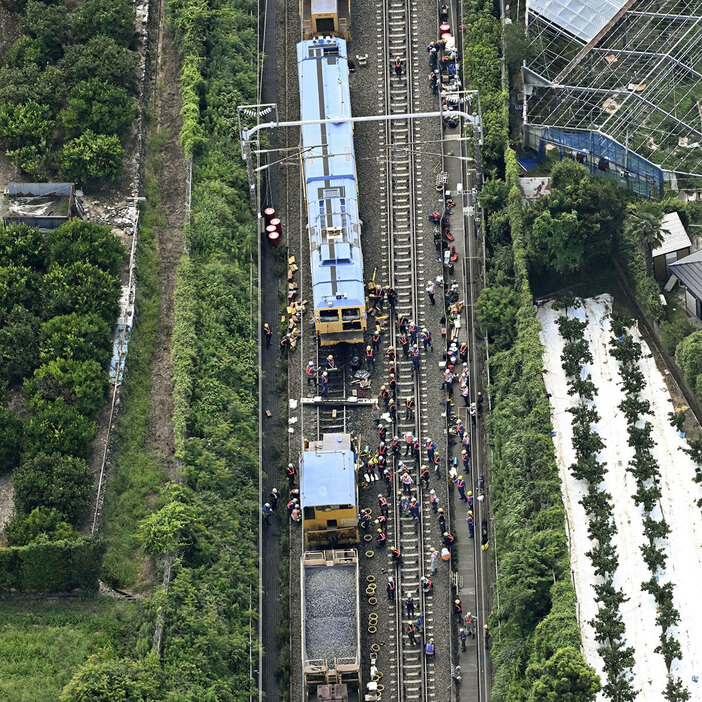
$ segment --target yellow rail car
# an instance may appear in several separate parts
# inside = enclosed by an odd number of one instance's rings
[[[300,0],[300,12],[302,23],[303,40],[307,40],[317,36],[338,36],[347,40],[351,40],[350,0]]]

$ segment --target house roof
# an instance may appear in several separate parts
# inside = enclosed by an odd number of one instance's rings
[[[662,241],[660,245],[652,250],[653,257],[656,257],[691,247],[691,241],[683,225],[677,212],[671,212],[662,218],[661,225]]]
[[[355,480],[355,465],[353,452],[349,450],[317,450],[303,452],[301,463],[301,502],[303,507],[308,507],[334,505],[356,505]]]
[[[668,270],[679,279],[695,297],[702,300],[702,249],[691,254],[668,265]]]
[[[523,197],[528,201],[533,201],[543,196],[550,194],[551,190],[551,177],[519,177],[519,184]]]

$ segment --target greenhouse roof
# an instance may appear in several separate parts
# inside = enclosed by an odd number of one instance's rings
[[[527,10],[535,13],[586,42],[591,41],[626,4],[626,0],[527,0]]]
[[[525,123],[532,129],[554,128],[602,134],[615,141],[630,154],[646,159],[664,171],[669,180],[687,181],[696,188],[702,175],[702,10],[699,0],[528,0],[526,12],[528,38],[531,46],[523,75],[525,83]],[[622,174],[633,173],[632,164],[623,163],[619,166]]]

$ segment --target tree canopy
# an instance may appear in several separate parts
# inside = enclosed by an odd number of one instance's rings
[[[30,459],[23,462],[16,470],[14,476],[14,496],[16,509],[28,513],[39,507],[44,507],[57,510],[71,523],[76,523],[83,515],[89,503],[89,489],[93,483],[93,474],[84,459],[55,453],[38,453]]]
[[[597,694],[601,689],[599,677],[591,667],[585,663],[580,653],[570,646],[559,650],[541,666],[527,669],[527,676],[533,679],[534,683],[529,698],[529,702],[594,702]]]

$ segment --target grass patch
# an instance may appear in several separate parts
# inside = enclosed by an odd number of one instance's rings
[[[98,651],[135,644],[135,632],[139,630],[141,606],[135,602],[125,602],[104,598],[83,600],[69,600],[56,603],[36,602],[5,602],[1,604],[0,627],[0,699],[15,702],[56,702],[64,685],[69,681],[81,663]]]
[[[131,588],[137,591],[151,588],[154,573],[149,560],[142,554],[136,533],[136,527],[140,520],[151,512],[154,500],[166,479],[162,464],[154,457],[144,451],[148,431],[152,372],[151,363],[159,331],[159,297],[158,264],[155,246],[155,228],[162,224],[156,185],[152,178],[147,177],[145,185],[146,200],[142,213],[138,246],[136,320],[129,348],[126,379],[121,398],[122,406],[114,437],[115,450],[107,488],[103,526],[107,549],[103,563],[103,579],[114,586]]]

